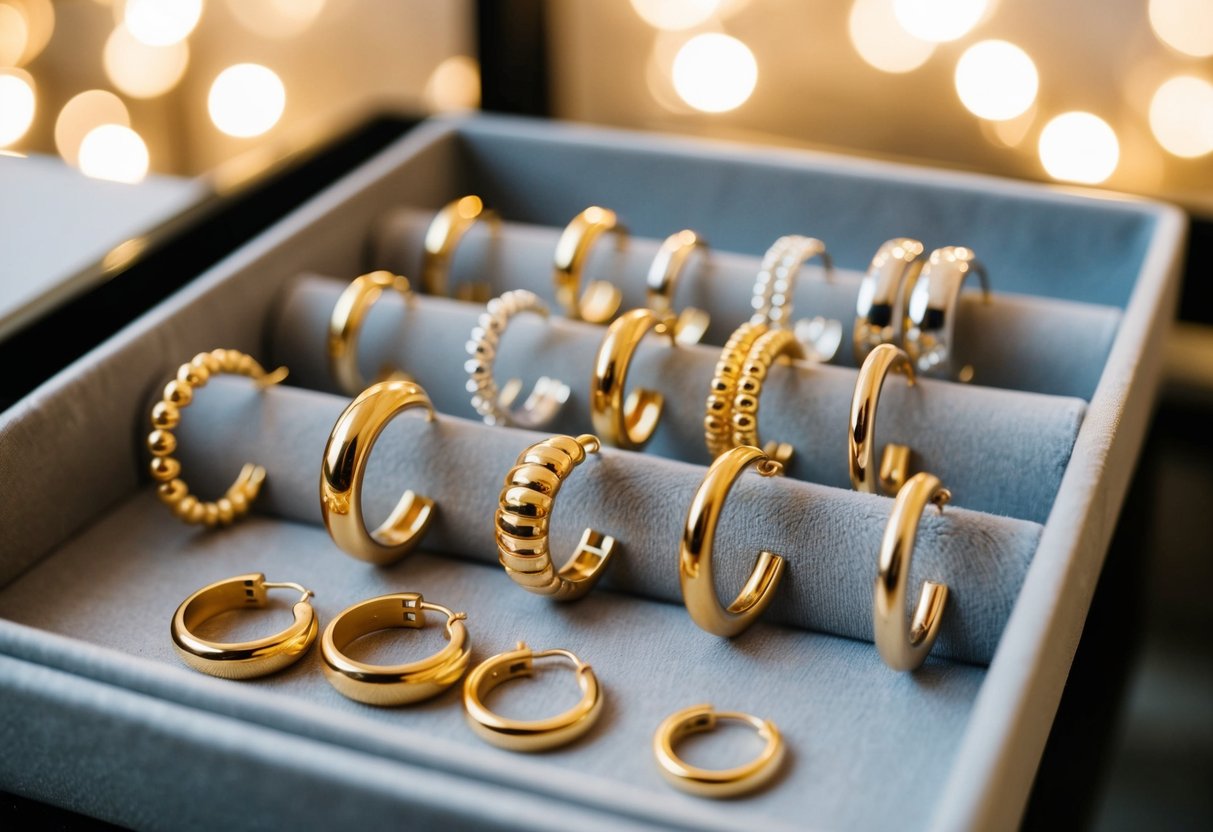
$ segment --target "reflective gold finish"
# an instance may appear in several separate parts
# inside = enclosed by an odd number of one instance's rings
[[[787,235],[776,240],[763,257],[754,288],[752,302],[754,313],[751,319],[752,323],[764,323],[773,328],[792,329],[804,347],[806,360],[817,362],[828,362],[836,353],[841,340],[842,322],[821,317],[807,318],[791,323],[795,280],[803,264],[817,256],[821,259],[824,269],[824,277],[827,282],[833,282],[833,262],[823,242],[819,239],[797,235]]]
[[[760,551],[750,575],[738,596],[727,608],[722,606],[716,594],[712,563],[715,534],[725,501],[732,486],[747,467],[753,466],[762,477],[782,475],[783,466],[756,447],[740,446],[730,450],[716,459],[693,498],[686,519],[679,552],[679,574],[684,603],[694,622],[705,631],[724,637],[733,637],[744,631],[758,618],[772,600],[785,568],[785,561],[781,556],[765,550]]]
[[[500,221],[495,212],[486,208],[479,196],[467,195],[448,203],[436,213],[425,234],[422,270],[422,286],[427,294],[446,296],[450,294],[448,284],[450,264],[457,246],[468,230],[479,220],[488,222],[494,234],[499,231]],[[491,286],[488,281],[475,281],[461,284],[456,287],[453,297],[463,300],[484,303],[491,297]]]
[[[345,697],[371,705],[394,706],[420,701],[435,696],[448,688],[462,676],[469,662],[470,648],[464,614],[426,601],[420,593],[404,592],[369,599],[347,608],[328,624],[321,639],[323,670],[328,681]],[[394,665],[372,665],[351,658],[343,652],[351,642],[372,632],[394,628],[420,629],[426,625],[426,611],[438,612],[446,617],[445,634],[448,643],[437,653],[418,661]]]
[[[873,476],[873,461],[876,450],[876,414],[881,388],[889,372],[905,372],[908,386],[914,386],[916,379],[913,365],[904,351],[890,344],[880,344],[871,351],[859,371],[851,405],[848,439],[848,463],[852,487],[858,491],[878,494],[878,487],[890,494],[896,494],[908,477],[912,451],[908,446],[891,443],[884,448],[878,476]]]
[[[732,334],[722,349],[720,357],[716,364],[705,405],[704,431],[707,449],[713,459],[733,446],[733,405],[744,364],[755,341],[768,330],[766,324],[748,322],[740,325]]]
[[[205,386],[212,375],[223,373],[249,376],[260,389],[279,383],[287,377],[287,369],[282,366],[269,374],[250,356],[235,350],[217,349],[207,353],[201,353],[179,368],[175,378],[166,385],[163,399],[152,408],[150,419],[153,430],[148,434],[147,445],[153,457],[148,468],[152,476],[159,484],[157,490],[159,497],[180,520],[192,524],[201,524],[211,528],[230,524],[247,513],[250,505],[257,496],[266,478],[266,471],[262,466],[251,463],[244,465],[236,480],[218,501],[202,501],[190,494],[188,486],[181,476],[181,463],[170,455],[177,449],[176,437],[171,431],[179,425],[183,409],[191,403],[197,390]]]
[[[759,439],[758,424],[759,404],[764,381],[771,367],[780,359],[803,359],[805,355],[803,347],[791,332],[781,329],[771,329],[754,341],[742,366],[734,398],[731,418],[733,427],[731,442],[733,446],[749,445],[763,448],[765,453],[781,465],[787,466],[795,452],[791,444],[772,440],[764,446]]]
[[[929,654],[938,633],[949,590],[946,584],[930,580],[924,582],[913,618],[907,625],[906,614],[907,586],[918,525],[927,504],[933,504],[941,511],[952,495],[933,474],[919,473],[910,478],[898,493],[882,541],[874,592],[873,623],[876,646],[884,662],[893,670],[906,671],[917,669]]]
[[[273,673],[294,663],[307,651],[317,635],[318,623],[315,611],[308,600],[314,594],[298,584],[290,582],[268,583],[262,573],[250,573],[215,582],[193,593],[177,609],[171,622],[171,634],[175,649],[184,662],[194,669],[207,674],[228,679],[246,679]],[[233,643],[212,642],[195,635],[194,631],[204,622],[222,613],[233,610],[266,607],[266,589],[294,589],[303,596],[293,607],[293,624],[278,633],[256,640]]]
[[[523,642],[518,642],[516,649],[491,657],[473,669],[464,682],[463,699],[469,724],[482,739],[496,746],[514,751],[533,752],[568,744],[583,735],[593,726],[602,709],[603,694],[593,669],[568,650],[558,649],[534,652]],[[503,717],[491,711],[482,700],[497,686],[514,679],[533,676],[534,660],[546,658],[562,659],[572,664],[582,696],[579,702],[567,711],[547,719],[524,721]]]
[[[860,285],[856,307],[856,317],[853,329],[853,350],[856,361],[862,363],[877,344],[897,344],[902,336],[902,320],[905,313],[905,298],[923,267],[922,255],[924,248],[921,242],[908,238],[894,238],[883,243],[874,256]]]
[[[682,709],[665,718],[656,730],[653,739],[653,750],[658,766],[666,780],[674,787],[697,796],[713,798],[728,798],[752,792],[769,783],[778,773],[785,755],[785,746],[781,735],[773,722],[739,712],[718,712],[708,703]],[[678,758],[673,745],[685,736],[716,729],[718,720],[738,721],[753,727],[765,744],[758,757],[747,763],[730,769],[712,770],[693,766]]]
[[[968,382],[974,377],[974,368],[966,363],[953,373],[955,323],[963,283],[969,274],[975,272],[980,280],[983,302],[990,303],[990,287],[987,273],[970,248],[950,246],[934,250],[910,290],[904,321],[904,347],[911,361],[921,373]]]
[[[675,319],[672,313],[658,313],[648,309],[634,309],[620,316],[610,325],[596,356],[590,384],[590,409],[594,430],[607,443],[617,447],[634,450],[643,447],[653,435],[662,413],[664,398],[661,392],[640,387],[624,398],[628,371],[634,353],[648,332],[669,338],[672,346],[675,342]]]
[[[618,250],[622,251],[627,245],[628,230],[620,223],[614,211],[592,205],[580,213],[566,226],[557,243],[554,260],[554,282],[557,301],[570,318],[584,320],[591,323],[606,323],[618,310],[622,297],[620,291],[608,281],[593,281],[588,284],[584,293],[579,295],[582,276],[592,246],[603,233],[613,232],[616,236]]]
[[[411,301],[412,293],[407,278],[385,271],[375,271],[355,278],[339,296],[330,318],[327,344],[330,372],[342,391],[352,396],[367,387],[368,383],[359,370],[357,362],[357,345],[362,326],[373,305],[377,302],[386,288],[400,293],[406,304]],[[408,380],[407,374],[386,365],[380,371],[376,381],[393,379]]]
[[[333,427],[324,451],[320,481],[320,503],[323,520],[332,538],[339,548],[356,558],[378,565],[388,565],[411,551],[423,537],[434,512],[435,501],[407,489],[386,520],[375,531],[368,531],[363,515],[361,494],[367,465],[375,442],[383,429],[392,418],[410,409],[423,408],[426,421],[434,421],[435,413],[428,395],[418,384],[406,381],[388,381],[372,385],[357,396],[346,408]]]
[[[495,518],[495,530],[500,562],[511,579],[530,592],[550,596],[557,600],[573,600],[586,594],[602,574],[617,546],[616,538],[587,527],[572,557],[557,571],[553,565],[549,547],[549,527],[555,499],[562,483],[586,457],[587,453],[597,453],[601,445],[596,437],[588,434],[577,437],[555,436],[529,447],[518,456],[515,466],[507,473]]]
[[[678,279],[688,260],[697,249],[707,257],[708,242],[689,228],[668,236],[659,249],[650,267],[647,277],[647,307],[660,314],[672,312]],[[688,307],[678,315],[674,330],[674,336],[677,343],[685,345],[699,343],[710,324],[710,314],[704,310]]]

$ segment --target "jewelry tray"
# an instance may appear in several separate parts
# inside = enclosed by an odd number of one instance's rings
[[[291,214],[1,415],[0,667],[0,787],[137,828],[190,828],[383,822],[527,829],[658,828],[1015,828],[1021,815],[1152,408],[1164,335],[1175,304],[1182,217],[1170,206],[876,162],[484,116],[433,119]],[[511,223],[497,264],[512,282],[550,298],[549,271],[524,266],[566,220],[591,203],[615,208],[638,239],[620,264],[626,309],[643,304],[643,259],[666,234],[690,226],[713,242],[716,276],[685,275],[677,298],[713,311],[712,344],[747,315],[750,280],[736,280],[780,233],[808,233],[825,240],[843,275],[832,289],[806,268],[795,297],[800,316],[827,310],[850,326],[855,280],[882,241],[898,235],[973,248],[991,273],[995,303],[962,305],[958,337],[985,365],[974,386],[926,381],[911,393],[890,379],[882,406],[880,438],[908,438],[956,491],[957,508],[924,517],[912,580],[938,576],[955,584],[936,652],[916,674],[886,669],[866,632],[878,541],[892,500],[845,491],[846,365],[805,369],[763,403],[763,431],[795,443],[802,458],[786,481],[741,481],[721,526],[722,595],[739,580],[770,525],[790,560],[779,602],[746,634],[729,641],[698,631],[677,600],[676,536],[686,504],[671,489],[657,517],[610,497],[621,489],[694,488],[706,462],[683,438],[697,403],[667,394],[670,424],[645,455],[607,449],[580,468],[561,495],[555,544],[589,524],[616,533],[625,547],[603,584],[583,600],[559,606],[515,588],[494,561],[491,512],[473,528],[514,454],[543,434],[473,424],[460,390],[466,304],[422,297],[406,312],[392,297],[378,304],[363,336],[366,370],[392,357],[429,389],[441,414],[435,427],[405,416],[384,431],[367,480],[375,514],[406,484],[438,500],[439,516],[420,553],[380,570],[339,553],[320,524],[315,492],[324,434],[344,405],[323,373],[323,319],[342,283],[375,266],[412,273],[425,215],[463,193],[479,193]],[[421,705],[381,710],[342,699],[321,677],[316,650],[280,675],[239,683],[204,677],[183,667],[172,652],[168,622],[179,601],[210,581],[255,570],[312,588],[322,625],[351,603],[385,592],[410,590],[467,613],[475,662],[524,640],[537,648],[568,647],[595,667],[608,698],[601,722],[577,744],[537,756],[486,747],[466,728],[457,688]],[[183,526],[157,500],[146,470],[147,407],[180,362],[218,345],[289,363],[294,387],[254,393],[250,385],[218,378],[196,397],[180,433],[184,475],[197,490],[222,488],[241,461],[258,460],[271,472],[251,517],[220,533]],[[700,701],[773,719],[790,745],[785,771],[770,789],[737,801],[711,802],[670,791],[651,762],[651,732],[668,712]],[[580,396],[589,325],[516,319],[498,373],[538,374],[537,343]],[[700,389],[671,373],[659,347],[643,346],[631,381]],[[472,232],[453,263],[453,283],[473,273],[488,244]],[[529,697],[537,714],[559,708],[560,678]],[[553,431],[589,430],[577,398]],[[994,418],[1003,409],[1041,419],[1040,430]],[[823,398],[790,416],[783,403],[815,392]],[[687,367],[702,368],[711,347],[686,348]],[[816,518],[799,525],[788,509],[813,506]],[[747,518],[740,508],[770,501],[776,509]],[[987,546],[964,551],[966,528]],[[811,436],[780,434],[822,424]]]

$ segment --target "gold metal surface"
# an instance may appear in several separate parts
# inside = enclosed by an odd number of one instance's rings
[[[848,465],[852,486],[855,490],[868,493],[878,493],[878,487],[889,494],[896,494],[908,476],[912,452],[908,446],[890,443],[883,450],[879,473],[874,476],[873,463],[875,451],[876,414],[881,389],[888,374],[904,372],[909,386],[915,386],[915,369],[903,350],[890,344],[879,344],[869,353],[859,372],[852,400],[848,436]]]
[[[968,382],[972,380],[975,372],[972,365],[966,364],[956,368],[954,334],[963,283],[971,272],[979,277],[984,304],[991,302],[988,274],[971,249],[958,246],[948,246],[933,251],[917,279],[907,288],[908,300],[905,307],[903,344],[911,361],[921,373]]]
[[[896,344],[901,341],[906,298],[923,266],[922,254],[925,246],[920,242],[909,238],[894,238],[882,244],[873,258],[861,282],[857,298],[852,344],[856,361],[861,364],[878,344]]]
[[[790,462],[794,454],[794,447],[789,443],[784,443],[773,440],[764,446],[760,441],[758,427],[759,404],[764,381],[777,360],[781,360],[786,364],[789,360],[805,358],[804,348],[792,333],[784,329],[771,329],[762,334],[752,345],[742,366],[736,387],[731,416],[733,430],[731,440],[733,447],[746,445],[760,447],[779,464],[785,466]]]
[[[357,343],[363,324],[372,307],[378,300],[385,289],[391,289],[400,294],[407,305],[413,297],[408,279],[387,271],[376,271],[356,277],[343,291],[335,304],[329,323],[327,346],[330,372],[342,391],[352,396],[367,387],[368,383],[359,370],[357,362]],[[389,366],[383,366],[375,380],[409,380],[408,375]]]
[[[596,356],[590,383],[590,410],[594,430],[608,445],[635,450],[642,448],[652,436],[660,419],[664,402],[663,394],[657,390],[638,388],[625,396],[628,370],[633,356],[648,331],[669,338],[672,345],[676,345],[674,316],[671,312],[658,313],[648,309],[634,309],[618,317],[609,327]]]
[[[773,722],[739,712],[718,712],[709,704],[699,704],[677,711],[664,719],[656,730],[653,739],[653,752],[660,771],[671,785],[683,791],[703,797],[726,798],[753,792],[770,782],[778,773],[785,755],[785,745],[781,734]],[[714,730],[719,720],[739,721],[754,728],[765,744],[758,757],[743,765],[721,770],[704,769],[684,762],[673,749],[680,739],[691,734]]]
[[[450,265],[456,248],[467,231],[478,221],[482,220],[488,223],[494,234],[499,233],[500,221],[495,212],[485,207],[479,196],[468,195],[449,202],[437,212],[427,229],[424,240],[424,252],[422,264],[422,286],[427,294],[446,296],[450,293],[448,284]],[[486,280],[461,283],[456,288],[453,296],[462,300],[484,303],[491,297],[491,284]]]
[[[696,250],[701,251],[706,259],[709,247],[708,242],[691,229],[685,229],[669,236],[662,244],[650,267],[646,280],[647,288],[646,301],[648,308],[660,314],[672,312],[678,279],[687,262]],[[674,332],[676,343],[684,345],[699,343],[710,323],[710,314],[704,310],[688,306],[677,317]]]
[[[591,206],[580,213],[565,227],[557,243],[554,259],[554,277],[556,300],[569,317],[593,323],[606,323],[619,308],[622,296],[618,288],[606,281],[590,281],[583,294],[579,294],[582,275],[592,247],[602,233],[613,232],[616,237],[617,249],[621,251],[627,246],[628,231],[619,221],[614,211],[596,206]]]
[[[704,430],[707,449],[713,459],[733,446],[733,405],[744,364],[754,342],[769,329],[765,323],[745,322],[733,332],[723,348],[716,364],[705,405]]]

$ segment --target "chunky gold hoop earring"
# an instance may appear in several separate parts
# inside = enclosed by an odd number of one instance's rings
[[[387,288],[399,293],[407,305],[413,299],[408,279],[387,271],[376,271],[355,278],[340,295],[330,317],[328,337],[328,352],[330,371],[341,390],[350,396],[355,395],[370,384],[359,371],[357,360],[357,345],[363,324],[372,307]],[[380,369],[377,381],[392,379],[408,380],[408,375],[387,365]]]
[[[773,722],[739,712],[718,712],[709,704],[689,706],[666,717],[658,727],[653,737],[653,750],[656,761],[665,779],[674,787],[697,796],[716,798],[734,797],[754,791],[765,785],[778,773],[785,754],[785,746],[781,734]],[[746,764],[725,770],[711,770],[690,765],[677,756],[673,745],[687,735],[714,730],[719,720],[739,721],[753,727],[766,744],[759,756]]]
[[[833,282],[833,262],[823,242],[819,239],[797,235],[789,235],[777,239],[764,255],[755,284],[752,301],[754,313],[751,319],[753,323],[766,323],[772,328],[792,329],[804,348],[807,361],[828,362],[837,352],[841,340],[842,326],[840,321],[819,317],[802,319],[791,325],[795,279],[804,264],[815,257],[821,258],[824,269],[824,278],[827,283]]]
[[[147,436],[147,445],[153,457],[150,463],[151,476],[159,483],[157,490],[158,496],[180,520],[192,524],[203,524],[210,528],[230,524],[247,513],[250,505],[257,496],[266,478],[266,468],[252,463],[245,464],[236,480],[220,500],[204,502],[192,495],[186,482],[180,478],[181,464],[172,454],[177,448],[176,436],[171,431],[180,424],[181,411],[191,403],[196,390],[204,386],[212,375],[223,373],[249,376],[260,390],[276,384],[287,378],[287,369],[283,366],[269,373],[250,356],[235,350],[216,349],[208,353],[200,353],[178,369],[175,379],[165,386],[162,400],[153,407],[150,418],[153,430]]]
[[[905,296],[923,267],[922,255],[924,248],[921,242],[908,238],[894,238],[882,244],[873,258],[861,282],[857,298],[856,315],[852,336],[853,353],[857,362],[862,363],[873,349],[880,344],[895,344],[900,340]]]
[[[713,462],[693,498],[686,517],[679,553],[679,575],[684,602],[692,619],[701,629],[719,636],[733,637],[747,629],[762,613],[772,600],[785,568],[785,561],[781,556],[765,550],[760,551],[750,575],[739,595],[726,609],[716,595],[712,563],[715,534],[725,501],[732,486],[745,469],[752,465],[762,477],[782,475],[783,467],[756,447],[740,446],[727,451]]]
[[[724,346],[716,365],[706,401],[704,422],[705,442],[708,452],[713,459],[733,447],[733,409],[743,368],[752,347],[759,337],[769,330],[765,323],[746,322],[740,325],[732,334]]]
[[[268,582],[262,573],[250,573],[215,582],[193,593],[177,609],[172,619],[171,634],[177,653],[187,665],[200,672],[227,679],[246,679],[273,673],[295,663],[308,649],[317,635],[318,623],[315,611],[308,600],[315,594],[294,582]],[[293,608],[294,621],[289,627],[275,634],[256,640],[234,643],[213,642],[196,636],[193,631],[205,621],[230,610],[266,607],[268,589],[294,589],[302,594]]]
[[[907,385],[912,387],[916,384],[914,368],[905,352],[890,344],[880,344],[871,351],[859,371],[851,405],[848,438],[848,461],[851,483],[855,490],[867,493],[877,493],[879,488],[890,494],[896,494],[908,477],[912,451],[908,445],[888,443],[882,453],[878,475],[874,478],[872,469],[875,452],[876,411],[882,386],[889,372],[904,372],[907,377]]]
[[[609,282],[600,280],[589,282],[584,293],[579,296],[581,278],[592,246],[604,232],[614,232],[618,250],[622,251],[627,245],[628,231],[619,221],[614,211],[592,205],[580,213],[566,226],[557,243],[554,260],[554,279],[557,302],[570,318],[584,320],[591,323],[605,323],[615,314],[621,302],[622,296],[618,288]]]
[[[586,733],[594,724],[601,712],[603,701],[602,690],[591,667],[568,650],[558,649],[534,652],[523,642],[518,642],[516,649],[486,659],[469,673],[464,684],[463,699],[469,724],[480,737],[491,744],[508,750],[529,752],[542,750],[568,744]],[[484,697],[501,684],[517,678],[533,676],[533,660],[547,658],[563,659],[572,664],[582,693],[580,701],[570,709],[556,716],[540,720],[524,721],[505,718],[491,711],[483,702]]]
[[[893,670],[906,671],[917,669],[929,654],[938,633],[949,591],[947,584],[930,580],[924,581],[912,621],[907,626],[906,615],[907,584],[918,526],[927,503],[934,504],[941,512],[952,495],[933,474],[919,473],[910,478],[898,493],[882,541],[874,590],[873,623],[876,646],[884,662]]]
[[[954,330],[963,282],[970,273],[976,273],[979,279],[984,303],[990,303],[990,290],[988,274],[971,249],[957,246],[935,249],[914,284],[906,306],[903,343],[910,360],[920,372],[947,378],[954,376],[961,382],[970,382],[974,376],[974,366],[967,364],[954,371]]]
[[[555,436],[530,446],[519,455],[514,466],[506,475],[495,518],[495,532],[500,562],[511,579],[528,591],[562,600],[574,600],[586,594],[601,576],[618,546],[616,538],[587,527],[572,557],[557,571],[553,565],[549,545],[549,527],[555,499],[563,482],[589,453],[598,453],[601,444],[595,436],[586,434],[578,437]]]
[[[499,231],[500,221],[496,213],[486,208],[479,196],[469,195],[449,202],[437,212],[427,229],[424,240],[424,253],[422,267],[422,284],[427,294],[445,296],[449,294],[448,281],[450,265],[456,248],[468,230],[478,221],[482,220],[488,223],[494,234]],[[453,296],[459,299],[483,303],[491,297],[490,283],[484,280],[464,283],[457,286]]]
[[[608,444],[627,449],[640,449],[650,440],[660,419],[664,402],[663,394],[656,390],[637,388],[625,397],[625,390],[630,361],[648,331],[670,339],[671,346],[676,345],[675,319],[672,313],[656,313],[649,309],[635,309],[621,315],[609,327],[596,356],[591,380],[590,403],[592,423],[595,430]]]
[[[357,396],[345,409],[333,427],[325,447],[320,480],[320,504],[324,523],[337,546],[354,557],[378,565],[388,565],[411,551],[423,537],[434,512],[435,501],[407,489],[386,520],[373,532],[367,530],[362,509],[362,488],[367,465],[375,442],[387,423],[398,414],[416,408],[424,409],[426,421],[432,422],[435,417],[433,406],[423,388],[413,382],[391,381],[372,385]]]
[[[689,228],[668,236],[662,244],[650,267],[646,280],[647,290],[646,302],[649,309],[661,315],[672,312],[678,279],[691,255],[698,249],[706,258],[709,248],[708,242]],[[677,317],[674,329],[674,337],[677,344],[687,345],[697,343],[702,339],[710,323],[710,314],[704,310],[687,306]]]
[[[348,698],[371,705],[394,706],[420,701],[437,695],[455,683],[466,670],[470,656],[470,647],[465,622],[467,615],[426,601],[420,593],[405,592],[382,596],[363,601],[344,610],[328,624],[321,639],[324,675],[337,691]],[[345,648],[356,639],[375,631],[393,628],[422,629],[426,623],[426,610],[446,616],[445,634],[448,643],[437,653],[419,661],[394,665],[372,665],[351,658],[344,653]]]
[[[787,466],[794,454],[794,447],[790,444],[773,440],[763,446],[759,437],[758,426],[759,404],[764,381],[771,367],[778,359],[795,360],[805,358],[804,348],[791,332],[781,329],[773,329],[767,331],[754,341],[741,368],[736,387],[731,416],[733,429],[731,442],[734,447],[744,445],[762,447],[765,453],[781,465]]]
[[[467,390],[472,394],[471,403],[487,425],[509,425],[533,429],[542,428],[553,420],[569,397],[570,389],[563,381],[544,376],[537,380],[531,393],[520,407],[512,408],[523,386],[521,379],[511,378],[500,391],[493,377],[494,362],[503,335],[511,317],[529,311],[547,320],[549,313],[545,304],[534,294],[525,290],[513,290],[488,302],[485,312],[480,315],[465,347],[469,357],[463,366],[468,375]]]

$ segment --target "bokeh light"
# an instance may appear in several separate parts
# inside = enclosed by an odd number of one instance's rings
[[[0,66],[16,66],[24,55],[29,38],[29,29],[24,15],[14,6],[8,3],[0,3]]]
[[[95,128],[107,124],[130,126],[129,112],[120,98],[111,92],[99,89],[93,89],[78,94],[68,101],[61,110],[56,120],[54,134],[55,145],[61,157],[70,164],[78,164],[80,146],[85,136]]]
[[[24,71],[14,68],[0,70],[0,148],[12,144],[24,136],[32,124],[36,110],[36,94],[33,79]]]
[[[987,0],[893,0],[893,11],[897,21],[908,33],[919,39],[937,43],[953,41],[969,33],[982,19],[987,9]]]
[[[231,13],[242,26],[254,33],[266,38],[287,39],[299,35],[314,23],[326,6],[326,0],[228,0],[227,5]]]
[[[718,113],[735,109],[749,99],[757,83],[758,69],[754,55],[744,43],[732,37],[717,33],[706,33],[691,38],[679,50],[673,62],[672,79],[675,90],[688,105],[703,112]]]
[[[955,73],[955,86],[961,101],[968,110],[978,117],[994,121],[1013,119],[1027,111],[1035,100],[1039,85],[1039,78],[1035,64],[1023,50],[1011,43],[999,40],[986,40],[970,46],[958,61]]]
[[[25,41],[23,52],[11,65],[19,66],[27,64],[39,55],[50,40],[54,30],[56,18],[54,8],[50,0],[6,0],[5,5],[14,8],[23,18]]]
[[[257,64],[245,63],[231,66],[222,71],[212,84],[208,98],[208,110],[213,123],[222,132],[233,137],[244,138],[260,135],[271,129],[284,113],[286,96],[284,86],[278,75],[268,68]]]
[[[423,95],[427,107],[433,112],[445,112],[474,109],[478,107],[480,102],[481,88],[479,66],[476,60],[468,56],[456,55],[443,60],[435,69],[427,81]]]
[[[862,59],[875,68],[888,73],[905,73],[917,69],[929,59],[935,50],[935,44],[916,38],[905,31],[897,22],[892,13],[892,0],[855,0],[850,11],[848,25],[851,42]]]
[[[1213,54],[1213,2],[1209,0],[1150,0],[1148,9],[1151,26],[1160,40],[1177,51],[1193,57],[1207,57]]]
[[[173,88],[182,78],[189,63],[189,48],[186,42],[180,41],[164,46],[151,46],[135,38],[123,23],[113,30],[106,42],[103,53],[103,62],[107,76],[120,91],[134,98],[152,98],[163,94]]]
[[[656,28],[668,31],[684,30],[701,25],[714,15],[721,4],[719,0],[631,0],[631,4],[638,15],[647,23]]]
[[[1073,111],[1055,117],[1046,124],[1040,136],[1038,148],[1043,167],[1050,176],[1059,180],[1084,184],[1097,184],[1107,179],[1116,169],[1119,159],[1119,143],[1115,132],[1105,121],[1088,112]]]
[[[131,36],[140,43],[150,46],[167,46],[181,42],[195,29],[202,12],[202,0],[126,0],[123,12],[123,21]]]
[[[146,176],[149,164],[149,156],[147,147],[140,135],[128,127],[115,124],[106,124],[94,128],[82,140],[79,150],[79,167],[84,174],[93,178],[128,183],[137,183]]]
[[[1149,110],[1150,128],[1159,144],[1173,155],[1185,158],[1194,158],[1213,152],[1213,85],[1203,79],[1191,76],[1177,76],[1163,83],[1152,97]]]

